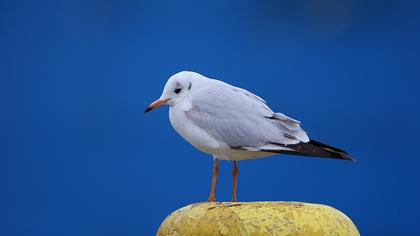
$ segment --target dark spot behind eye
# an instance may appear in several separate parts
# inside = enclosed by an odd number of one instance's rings
[[[177,94],[180,93],[182,89],[181,88],[177,88],[173,91]]]
[[[189,85],[188,90],[190,90],[192,86],[192,83],[190,81]]]

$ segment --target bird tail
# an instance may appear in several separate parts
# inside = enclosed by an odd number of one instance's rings
[[[306,143],[302,142],[297,144],[291,145],[287,145],[288,150],[263,150],[266,151],[276,153],[281,153],[293,155],[299,155],[316,157],[327,158],[356,161],[356,159],[352,157],[345,151],[322,143],[314,140],[310,140],[310,141]]]

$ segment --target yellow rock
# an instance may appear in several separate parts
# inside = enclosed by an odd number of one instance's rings
[[[353,236],[360,235],[357,229],[350,219],[341,212],[331,207],[325,205],[293,202],[217,202],[215,203],[202,203],[192,204],[179,209],[169,215],[162,223],[157,233],[158,236],[176,236],[203,235],[207,236],[218,235],[227,235],[231,236],[238,235],[260,236],[267,235],[314,236],[340,235]]]

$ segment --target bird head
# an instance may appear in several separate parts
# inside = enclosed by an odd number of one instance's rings
[[[173,106],[186,97],[198,88],[203,86],[203,80],[208,80],[207,78],[195,72],[187,71],[182,71],[170,77],[166,83],[163,90],[161,97],[153,102],[145,108],[145,113],[150,111],[162,105],[166,105]]]

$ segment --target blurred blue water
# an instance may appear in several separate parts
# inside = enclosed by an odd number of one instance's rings
[[[418,109],[420,25],[419,3],[412,1],[255,1],[115,1],[0,1],[0,210],[0,235],[152,235],[165,216],[175,209],[189,203],[206,200],[210,183],[212,158],[194,149],[173,131],[165,107],[144,116],[143,109],[148,103],[158,97],[168,77],[181,70],[192,70],[250,90],[266,99],[272,108],[300,120],[311,137],[348,150],[359,160],[355,163],[328,160],[279,156],[239,163],[238,200],[243,201],[270,200],[288,200],[324,203],[334,206],[348,214],[364,235],[414,235],[420,233],[417,223],[417,213],[420,209],[418,183],[420,177],[417,166],[420,162],[417,146],[420,113]],[[230,200],[232,163],[222,162],[216,194],[217,200]]]

